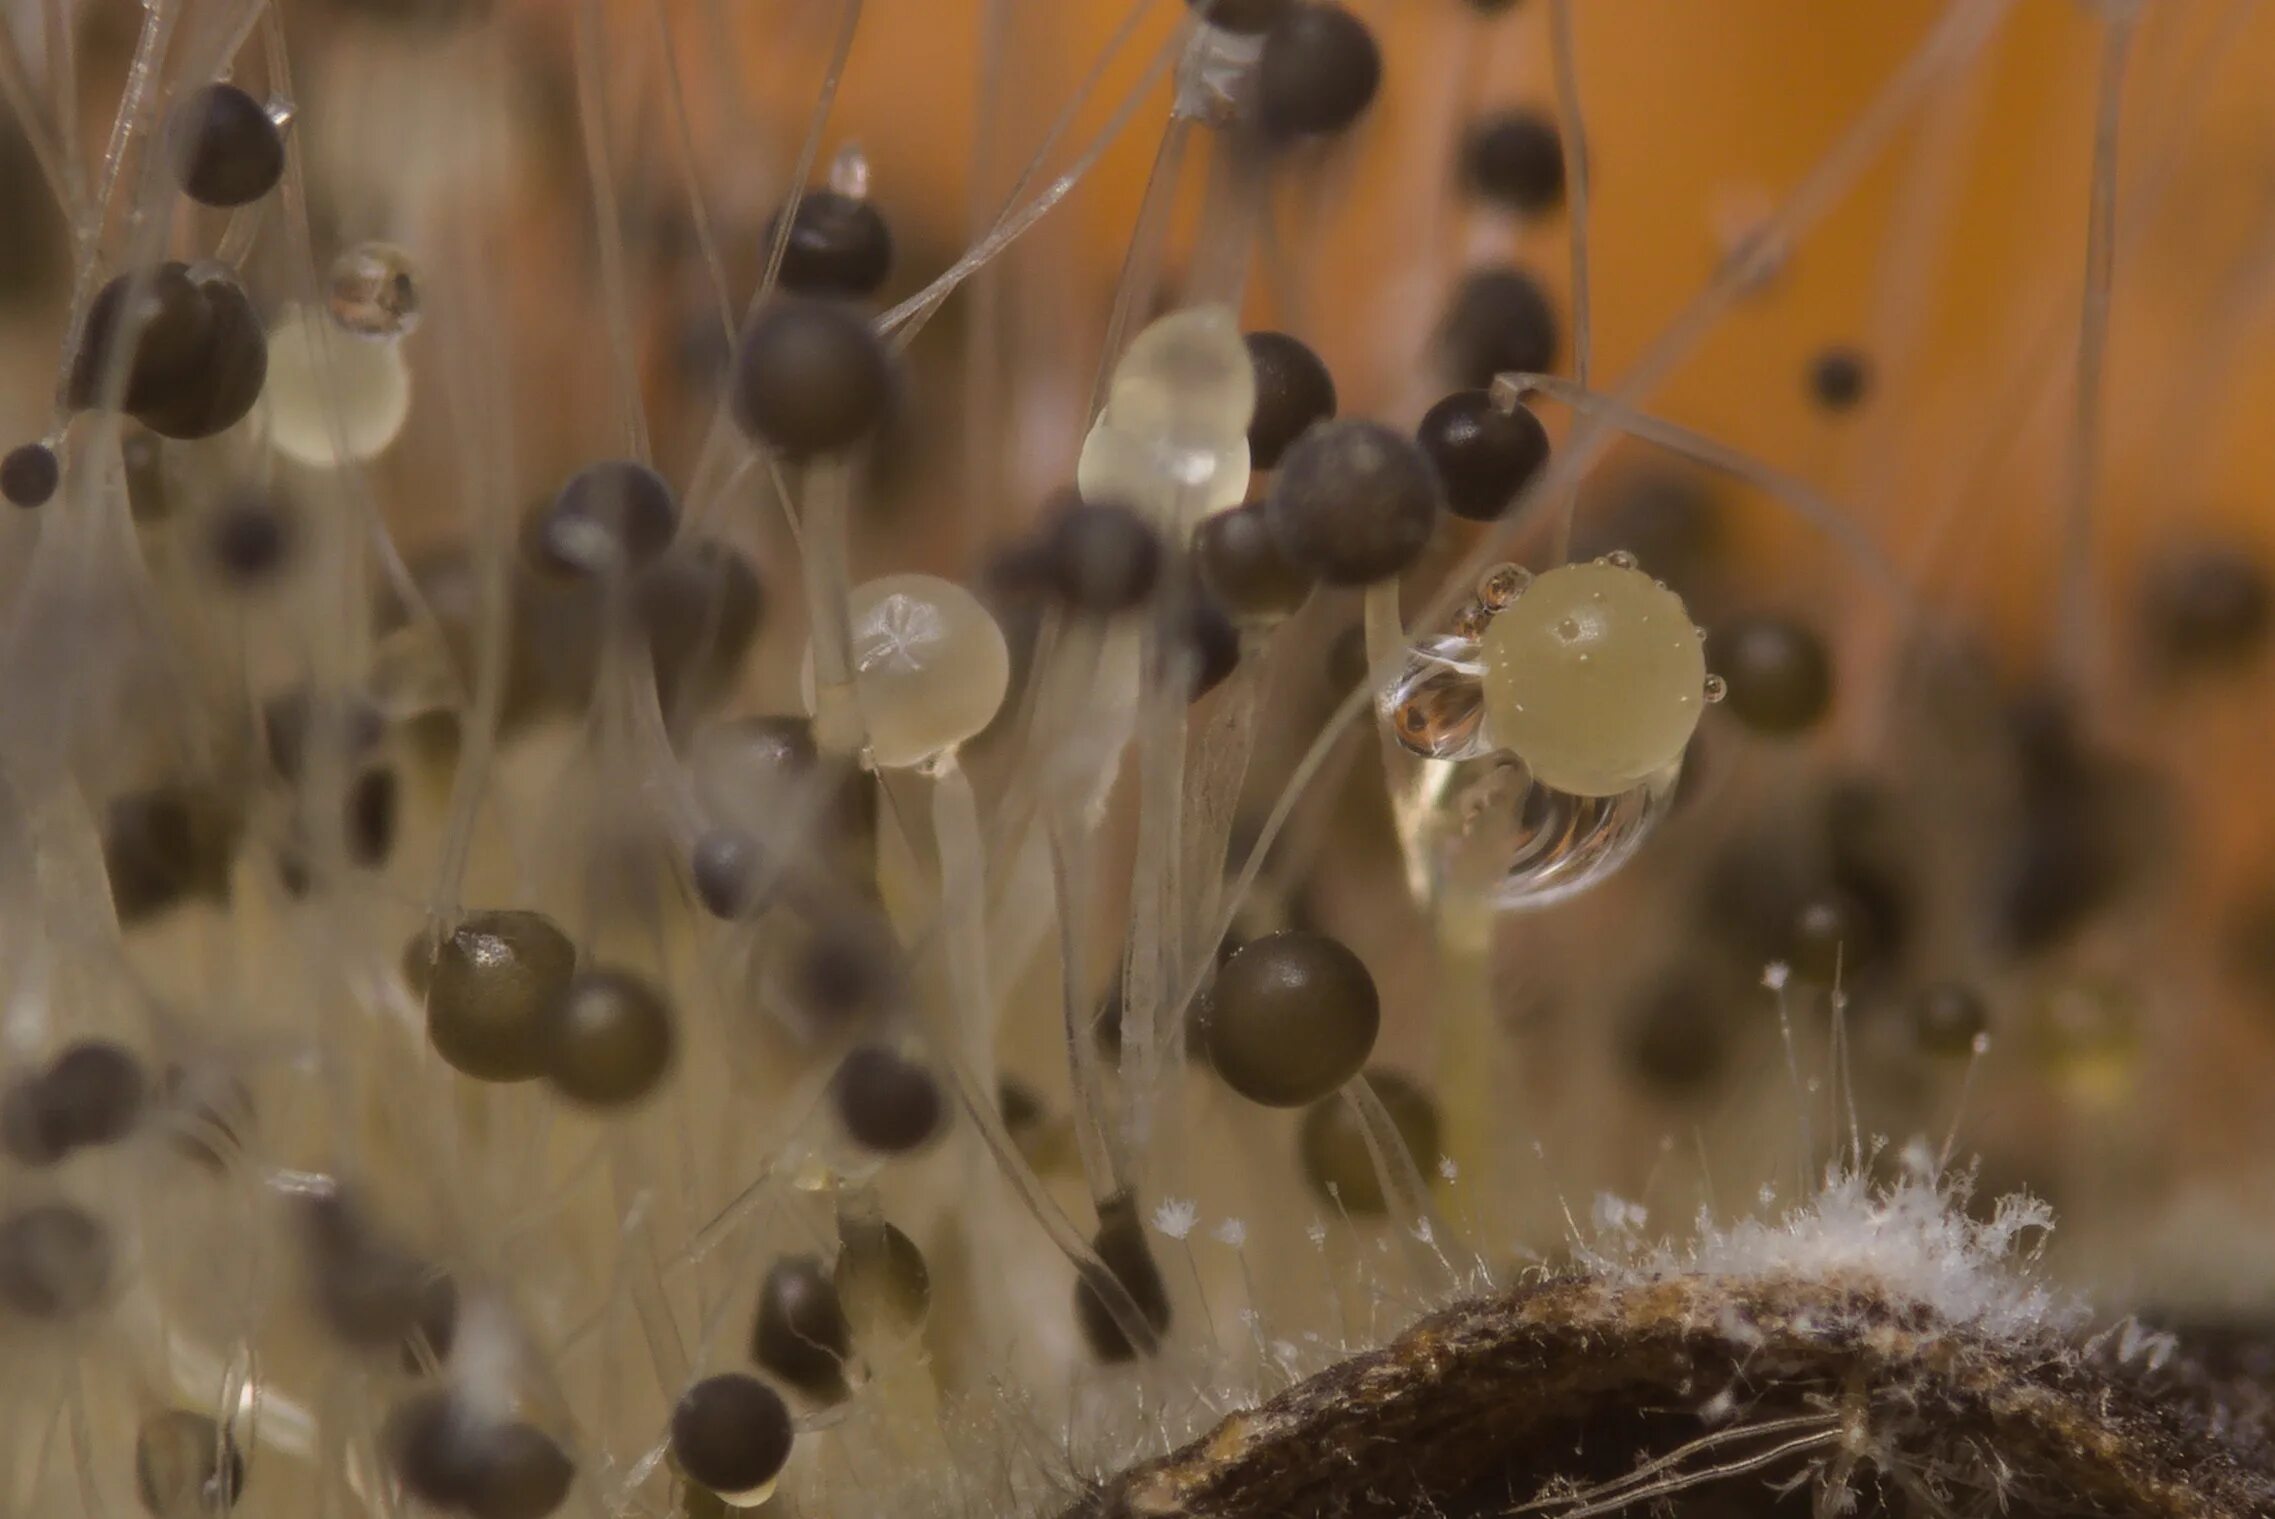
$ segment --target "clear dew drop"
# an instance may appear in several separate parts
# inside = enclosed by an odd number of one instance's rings
[[[1495,610],[1482,601],[1473,601],[1464,605],[1455,615],[1452,621],[1452,628],[1457,637],[1472,640],[1481,640],[1489,627]]]
[[[327,281],[327,308],[334,321],[344,330],[359,337],[387,340],[401,339],[417,327],[423,311],[417,266],[405,250],[388,242],[368,241],[343,250],[331,265]]]
[[[1622,549],[1614,551],[1607,555],[1604,562],[1621,569],[1632,570],[1637,568],[1638,562],[1636,555],[1630,551]]]
[[[1397,808],[1411,886],[1427,901],[1450,891],[1479,893],[1494,910],[1504,913],[1531,912],[1587,891],[1624,867],[1667,811],[1681,770],[1679,759],[1624,792],[1606,797],[1578,797],[1540,784],[1516,756],[1491,749],[1455,761],[1423,766]]]
[[[1727,683],[1723,677],[1717,674],[1708,674],[1703,684],[1704,699],[1710,704],[1722,702],[1727,692]]]
[[[1529,571],[1514,563],[1505,563],[1490,570],[1479,580],[1477,598],[1489,612],[1496,612],[1505,608],[1516,600],[1532,582],[1533,577]]]
[[[1476,642],[1459,636],[1432,638],[1410,651],[1405,671],[1382,695],[1378,707],[1394,739],[1409,752],[1427,759],[1461,759],[1489,752],[1493,746],[1485,730],[1483,689]]]

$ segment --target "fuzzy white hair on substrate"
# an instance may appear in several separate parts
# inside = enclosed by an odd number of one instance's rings
[[[1986,1219],[1968,1214],[1969,1180],[1911,1169],[1892,1183],[1876,1184],[1860,1169],[1836,1162],[1817,1194],[1773,1219],[1747,1218],[1723,1225],[1702,1208],[1694,1241],[1624,1252],[1591,1248],[1583,1252],[1587,1264],[1617,1286],[1678,1276],[1732,1282],[1781,1278],[1866,1286],[1882,1301],[1923,1307],[1940,1321],[2001,1339],[2031,1339],[2076,1329],[2086,1317],[2085,1305],[2039,1281],[2033,1269],[2055,1220],[2049,1204],[2021,1192],[1999,1198]],[[1615,1246],[1623,1235],[1612,1233],[1597,1243]]]

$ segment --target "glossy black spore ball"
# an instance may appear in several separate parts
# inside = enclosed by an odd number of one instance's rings
[[[799,198],[780,270],[780,287],[799,294],[857,299],[870,296],[883,286],[892,268],[894,246],[889,226],[871,201],[826,189],[811,189]],[[767,226],[766,246],[771,247],[780,232],[780,212]]]
[[[1266,1106],[1294,1108],[1330,1095],[1363,1069],[1379,1031],[1380,1009],[1376,987],[1363,961],[1339,941],[1321,934],[1289,929],[1248,942],[1221,967],[1210,995],[1206,1042],[1217,1073],[1240,1095]]]
[[[1159,580],[1164,554],[1159,537],[1142,517],[1123,504],[1077,502],[1058,513],[1047,526],[1041,546],[1043,563],[1053,595],[1067,610],[1096,616],[1131,611],[1148,600]]]
[[[1264,503],[1269,525],[1282,554],[1331,585],[1368,585],[1398,574],[1417,559],[1429,541],[1443,497],[1437,474],[1416,443],[1390,428],[1369,421],[1339,420],[1313,428],[1289,451]]]
[[[630,460],[607,460],[588,465],[570,478],[551,501],[524,525],[523,548],[533,566],[553,575],[601,577],[641,569],[657,559],[670,544],[677,527],[679,506],[668,484],[652,469]]]
[[[1860,351],[1846,346],[1834,346],[1821,351],[1811,361],[1808,374],[1809,391],[1816,402],[1827,412],[1841,413],[1853,410],[1865,400],[1870,388],[1871,373],[1869,362]]]
[[[107,1229],[91,1215],[68,1203],[40,1203],[17,1209],[0,1218],[0,1307],[26,1317],[48,1321],[70,1320],[94,1308],[107,1296],[111,1284],[114,1252]]]
[[[752,1360],[785,1382],[819,1401],[834,1402],[846,1396],[844,1366],[851,1353],[851,1329],[833,1281],[814,1255],[792,1255],[776,1261],[762,1285],[751,1347]]]
[[[16,507],[30,509],[43,505],[52,497],[60,482],[60,465],[52,449],[44,443],[34,442],[17,446],[0,459],[0,496]]]
[[[534,1079],[547,1069],[548,1023],[552,1010],[567,989],[575,968],[575,948],[549,917],[531,910],[477,910],[460,921],[433,952],[427,973],[426,1007],[428,1036],[438,1055],[457,1070],[483,1081],[506,1082]]]
[[[1277,468],[1287,449],[1312,425],[1334,418],[1339,401],[1331,374],[1311,347],[1283,332],[1259,331],[1246,334],[1244,339],[1255,374],[1256,399],[1248,430],[1251,467],[1259,471]]]
[[[1235,619],[1269,623],[1290,616],[1304,604],[1315,582],[1313,576],[1287,558],[1272,533],[1263,503],[1254,502],[1207,517],[1195,531],[1193,555],[1201,583],[1218,604]]]
[[[478,1519],[544,1519],[565,1501],[576,1472],[568,1457],[549,1436],[524,1422],[495,1420],[478,1413],[447,1392],[418,1392],[390,1411],[381,1431],[381,1446],[407,1491],[426,1505]]]
[[[1469,520],[1490,521],[1502,517],[1549,459],[1550,445],[1546,430],[1532,411],[1521,405],[1502,407],[1484,390],[1463,390],[1444,397],[1426,413],[1416,432],[1419,444],[1440,476],[1448,511]]]
[[[211,83],[184,95],[174,107],[167,126],[168,146],[177,183],[190,198],[211,207],[232,208],[252,203],[274,187],[284,170],[285,149],[281,133],[265,108],[246,92],[228,83]]]
[[[755,1493],[774,1481],[787,1460],[794,1436],[790,1414],[781,1397],[759,1379],[741,1372],[708,1377],[691,1386],[674,1407],[669,1428],[670,1452],[683,1475],[718,1494],[733,1496]]]
[[[1800,733],[1818,724],[1829,708],[1832,696],[1831,659],[1818,635],[1799,622],[1779,616],[1757,615],[1720,623],[1710,632],[1706,645],[1707,668],[1725,682],[1724,707],[1755,732],[1780,736]]]
[[[1299,1138],[1301,1160],[1307,1181],[1322,1198],[1330,1198],[1353,1216],[1378,1216],[1388,1211],[1388,1201],[1363,1127],[1350,1104],[1339,1094],[1321,1099],[1305,1111]],[[1440,1122],[1434,1101],[1420,1085],[1398,1072],[1374,1068],[1365,1075],[1411,1158],[1426,1176],[1440,1158]]]
[[[1553,121],[1540,112],[1520,108],[1487,117],[1471,127],[1461,147],[1461,177],[1471,193],[1523,216],[1538,216],[1562,206],[1567,188],[1562,139]]]
[[[180,782],[122,795],[111,800],[106,811],[103,850],[115,910],[122,925],[136,924],[193,898],[227,902],[233,862],[243,829],[242,812],[217,788]]]
[[[555,1089],[575,1102],[594,1108],[618,1108],[640,1101],[654,1091],[669,1070],[676,1045],[675,1019],[664,992],[646,979],[619,969],[597,968],[576,974],[548,1015],[545,1033],[546,1075]]]
[[[1451,301],[1439,330],[1440,350],[1448,377],[1463,388],[1488,389],[1495,377],[1503,372],[1548,372],[1554,365],[1560,342],[1558,319],[1539,285],[1528,273],[1512,268],[1487,268],[1467,274]]]
[[[220,434],[244,418],[260,397],[268,369],[267,335],[258,313],[233,271],[208,261],[191,267],[188,274],[204,306],[205,336],[195,363],[179,380],[140,404],[127,407],[151,431],[175,440],[196,440]]]
[[[1916,1045],[1923,1054],[1940,1059],[1965,1058],[1974,1052],[1977,1041],[1988,1032],[1988,1012],[1981,997],[1969,986],[1956,982],[1941,982],[1927,986],[1914,995],[1911,1005],[1913,1034]]]
[[[258,398],[267,370],[266,333],[236,276],[223,265],[167,262],[146,271],[116,275],[97,294],[90,305],[65,386],[65,401],[75,408],[90,408],[105,400],[114,362],[122,364],[120,406],[155,432],[170,438],[193,439],[217,434],[243,417]]]
[[[1094,1248],[1113,1278],[1137,1309],[1145,1337],[1134,1343],[1086,1272],[1078,1279],[1075,1299],[1079,1326],[1094,1355],[1104,1363],[1121,1363],[1155,1351],[1171,1320],[1171,1308],[1164,1280],[1150,1250],[1135,1200],[1125,1193],[1101,1203]]]
[[[2264,566],[2239,549],[2217,545],[2187,548],[2158,559],[2144,577],[2141,606],[2144,635],[2153,661],[2169,673],[2207,673],[2234,670],[2268,647],[2270,629],[2275,627],[2275,594]]]
[[[1197,17],[1223,31],[1245,35],[1264,33],[1291,8],[1294,0],[1188,0],[1188,5]]]
[[[885,1154],[901,1154],[923,1147],[936,1136],[946,1116],[939,1084],[925,1068],[880,1045],[862,1045],[849,1052],[839,1066],[831,1086],[838,1114],[849,1136],[864,1147]]]
[[[211,321],[207,303],[185,264],[171,260],[147,271],[118,274],[101,287],[89,305],[74,361],[65,385],[67,402],[77,408],[93,407],[104,399],[113,363],[125,364],[120,405],[132,413],[175,398],[185,388],[194,384],[207,352]],[[131,349],[122,355],[119,350],[131,341]]]
[[[207,1519],[230,1511],[244,1487],[244,1461],[236,1445],[210,1416],[184,1409],[166,1409],[145,1416],[137,1430],[135,1448],[136,1491],[145,1510],[154,1519]]]
[[[284,498],[266,491],[240,490],[229,494],[212,507],[204,532],[206,554],[210,567],[222,584],[239,591],[255,591],[279,579],[294,558],[300,536],[296,509]]]
[[[1208,599],[1196,599],[1184,609],[1181,618],[1186,652],[1192,663],[1192,699],[1197,701],[1226,680],[1239,665],[1241,646],[1239,630],[1224,610]]]
[[[1256,76],[1257,110],[1266,133],[1282,139],[1338,133],[1352,126],[1373,102],[1382,81],[1382,58],[1373,33],[1356,15],[1326,0],[1297,0],[1267,29]]]
[[[742,333],[734,363],[732,400],[738,422],[753,439],[794,461],[842,452],[866,440],[883,419],[893,396],[893,361],[884,343],[857,309],[837,302],[792,295],[770,300]]]

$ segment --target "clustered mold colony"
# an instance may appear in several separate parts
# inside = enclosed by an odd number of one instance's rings
[[[1785,608],[1706,616],[1695,498],[1599,514],[1590,472],[1619,435],[1736,478],[1822,539],[1881,608],[1922,632],[1921,598],[1860,523],[1815,486],[1642,409],[1679,343],[1770,276],[1742,257],[1616,390],[1590,389],[1589,154],[1574,91],[1571,0],[1545,0],[1559,109],[1485,108],[1469,87],[1439,167],[1480,227],[1571,228],[1568,310],[1514,262],[1439,271],[1424,354],[1388,385],[1335,372],[1292,298],[1251,325],[1287,186],[1315,196],[1389,87],[1381,9],[1314,0],[1195,0],[1094,145],[1050,143],[933,282],[852,144],[809,186],[855,38],[893,21],[844,0],[813,119],[759,214],[706,190],[674,28],[699,8],[579,5],[557,28],[475,0],[154,0],[132,23],[114,134],[83,151],[74,42],[50,36],[36,92],[11,40],[0,68],[75,258],[50,428],[0,457],[9,528],[0,753],[6,1084],[0,1092],[0,1345],[21,1369],[0,1401],[0,1513],[650,1514],[1393,1509],[1530,1480],[1569,1519],[1767,1473],[1840,1512],[1875,1469],[1920,1513],[1973,1512],[1994,1459],[1919,1464],[1978,1361],[2041,1411],[2008,1434],[2101,1440],[2071,1474],[2097,1514],[2128,1493],[2266,1495],[2265,1473],[2194,1425],[2132,1459],[2154,1398],[2112,1372],[2099,1416],[2069,1310],[2007,1259],[2047,1217],[2023,1202],[1970,1224],[1946,1145],[1894,1168],[1856,1132],[1855,1038],[1877,1039],[1927,1093],[1876,1101],[1918,1127],[1962,1097],[2023,986],[2040,1063],[2078,1093],[2120,1084],[2141,1037],[2133,990],[2075,942],[2131,934],[2156,789],[2077,722],[2078,684],[1990,721],[1973,669],[1925,668],[1859,696],[1837,637]],[[1698,1103],[1747,1046],[1781,1055],[1805,1153],[1784,1222],[1705,1223],[1687,1251],[1642,1236],[1643,1209],[1607,1196],[1559,1247],[1574,1277],[1516,1288],[1514,1122],[1498,1075],[1519,1024],[1496,942],[1612,892],[1680,927],[1640,946],[1598,1040],[1648,1103]],[[993,340],[1005,258],[1135,123],[1162,127],[1087,406],[1050,439],[1067,484],[958,580],[874,521],[954,392],[982,487],[1013,475]],[[512,284],[476,231],[493,156],[519,163],[490,91],[531,37],[565,42],[552,197],[591,223],[543,226],[580,283],[578,363],[611,399],[532,504],[518,497]],[[1574,1331],[1616,1372],[1601,1442],[1561,1469],[1573,1430],[1514,1419],[1457,1449],[1397,1411],[1507,1384],[1495,1345],[1557,1346]],[[2211,681],[2249,669],[2270,625],[2264,570],[2224,548],[2158,566],[2145,613],[2158,667]],[[686,201],[674,255],[633,247],[608,51],[635,30],[660,56]],[[1845,703],[1944,724],[1966,784],[1823,777],[1827,728]],[[292,84],[302,52],[366,68],[369,99],[431,100],[438,120],[356,152]],[[693,381],[635,367],[633,251],[686,274],[704,330]],[[1857,133],[1972,65],[1997,6],[1957,0]],[[1799,387],[1831,424],[1870,411],[1880,382],[1864,350],[1833,342],[1807,358]],[[1739,1422],[1696,1377],[1742,1375],[1747,1334],[1792,1370]],[[1444,1309],[1374,1358],[1378,1440],[1334,1432],[1367,1398],[1334,1363]],[[1655,1286],[1697,1310],[1679,1367],[1648,1360]],[[1438,0],[1447,34],[1474,43],[1531,21],[1487,0]],[[1811,1150],[1822,1029],[1850,1131]],[[1926,876],[1994,882],[1957,926],[1923,900]],[[1359,793],[1390,834],[1335,855],[1336,811]],[[962,388],[924,333],[946,310],[971,323]],[[1798,238],[1837,186],[1811,181],[1780,220]],[[1333,710],[1309,713],[1296,662],[1327,667]],[[1905,1011],[1853,1036],[1848,1017],[1877,998]],[[1168,1448],[1273,1391],[1201,1445]]]

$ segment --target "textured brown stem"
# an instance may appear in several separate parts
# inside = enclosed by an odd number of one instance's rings
[[[1382,1349],[1353,1357],[1224,1422],[1186,1448],[1115,1474],[1073,1513],[1084,1516],[1505,1515],[1556,1482],[1606,1482],[1702,1433],[1815,1410],[1828,1414],[1824,1442],[1786,1463],[1720,1484],[1757,1501],[1733,1512],[1779,1513],[1762,1481],[1803,1474],[1811,1456],[1857,1489],[1856,1512],[2231,1516],[2275,1514],[2275,1467],[2260,1399],[2219,1381],[2184,1354],[2158,1367],[2056,1338],[2002,1339],[1891,1298],[1871,1281],[1675,1277],[1632,1285],[1565,1277],[1458,1304],[1427,1317]],[[1706,1513],[1688,1502],[1713,1490],[1687,1489],[1671,1513]],[[1547,1516],[1581,1503],[1544,1505]]]

